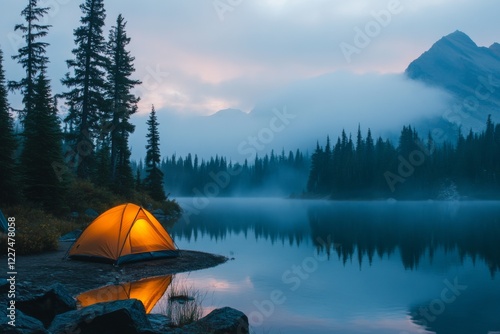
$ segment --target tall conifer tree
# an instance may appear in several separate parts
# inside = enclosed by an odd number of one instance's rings
[[[151,196],[154,200],[161,201],[165,200],[166,198],[163,186],[163,174],[160,168],[161,157],[160,153],[159,132],[159,125],[154,106],[153,106],[147,123],[148,127],[147,142],[146,149],[147,149],[145,162],[146,166],[146,171],[145,186]]]
[[[125,31],[126,23],[121,15],[119,15],[116,22],[116,26],[112,27],[109,37],[107,48],[107,52],[109,60],[109,67],[107,79],[109,84],[109,98],[111,102],[111,120],[112,124],[111,139],[111,169],[110,173],[112,185],[115,191],[122,194],[126,194],[133,188],[134,180],[130,163],[130,157],[131,153],[128,144],[129,134],[133,132],[135,128],[130,122],[130,116],[136,112],[139,99],[130,92],[140,81],[129,78],[135,70],[133,64],[134,59],[126,49],[130,41]]]
[[[60,180],[53,167],[54,166],[63,164],[62,153],[62,135],[56,109],[50,88],[50,82],[45,73],[45,68],[42,68],[35,83],[33,106],[32,112],[26,116],[23,136],[25,137],[23,150],[21,156],[23,175],[24,192],[27,199],[40,204],[50,211],[59,211],[62,205],[64,196],[65,183]]]
[[[83,13],[81,20],[81,26],[74,30],[76,48],[72,52],[75,58],[67,61],[70,71],[61,82],[71,90],[63,94],[70,107],[65,121],[69,123],[74,130],[67,139],[76,147],[86,144],[93,148],[96,137],[103,134],[101,130],[103,125],[100,121],[109,110],[106,95],[107,90],[106,75],[106,69],[108,65],[106,54],[106,45],[103,33],[103,29],[106,18],[103,0],[87,0],[80,7]],[[80,160],[77,171],[78,177],[87,178],[92,174],[91,154],[80,154]],[[93,149],[88,151],[93,154]]]
[[[18,199],[18,186],[16,181],[18,180],[14,156],[17,144],[13,128],[13,120],[10,114],[10,108],[7,97],[7,92],[3,64],[3,52],[0,48],[0,144],[0,204],[9,203],[15,203]]]
[[[12,81],[7,84],[11,90],[20,90],[23,96],[24,109],[19,111],[21,121],[33,110],[35,90],[35,82],[38,75],[42,68],[48,61],[45,55],[48,43],[37,40],[47,35],[50,26],[39,23],[47,13],[49,8],[45,7],[38,7],[37,0],[29,0],[27,5],[20,14],[25,18],[25,23],[15,25],[15,31],[20,31],[23,35],[26,44],[18,50],[18,54],[13,56],[13,59],[18,61],[26,72],[25,77],[18,81]]]

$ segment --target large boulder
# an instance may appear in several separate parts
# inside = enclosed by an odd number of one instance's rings
[[[229,307],[224,307],[213,311],[205,317],[194,323],[182,327],[182,333],[201,334],[249,334],[249,325],[247,316],[240,311]]]
[[[15,311],[15,318],[9,318],[10,313],[6,308],[2,307],[0,310],[0,333],[9,334],[44,334],[48,333],[41,321],[35,318],[25,315],[22,311],[18,310]],[[14,323],[11,322],[15,319]]]
[[[21,298],[16,303],[17,308],[26,314],[39,320],[47,327],[56,315],[76,309],[76,302],[72,296],[67,292],[63,285],[56,283],[48,288],[47,290],[40,294],[24,296]]]
[[[121,333],[134,334],[153,333],[153,329],[146,315],[142,302],[136,299],[128,299],[102,303],[97,303],[81,309],[67,312],[56,316],[49,328],[49,332],[53,334],[65,334],[69,333],[90,334],[123,334]]]

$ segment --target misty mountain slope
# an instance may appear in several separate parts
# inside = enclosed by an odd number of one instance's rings
[[[460,125],[466,130],[470,128],[477,130],[483,127],[488,114],[492,114],[493,119],[498,121],[500,117],[500,44],[495,43],[489,47],[479,47],[464,33],[457,30],[439,40],[427,51],[409,65],[405,72],[408,77],[415,80],[422,81],[428,84],[446,89],[456,97],[456,105],[441,117],[452,123]]]
[[[382,135],[386,138],[388,133],[398,134],[404,124],[415,124],[421,120],[436,117],[443,114],[449,104],[450,97],[443,89],[430,87],[420,82],[412,80],[401,74],[356,74],[345,72],[337,72],[298,81],[270,94],[267,98],[257,101],[254,109],[249,114],[236,109],[226,109],[209,116],[181,115],[171,112],[158,113],[161,133],[162,154],[184,156],[189,153],[196,154],[201,158],[208,158],[217,154],[229,157],[234,161],[242,162],[246,159],[251,163],[257,155],[262,156],[272,151],[279,152],[299,149],[304,152],[313,152],[317,140],[324,141],[328,135],[335,141],[344,129],[354,137],[359,124],[365,137],[369,127],[374,137]],[[133,142],[145,136],[145,121],[138,121],[136,131],[132,136]]]
[[[463,133],[483,130],[489,113],[495,122],[500,122],[500,44],[496,43],[488,47],[479,47],[463,32],[457,31],[439,40],[428,50],[410,64],[404,74],[380,74],[372,73],[358,74],[340,71],[302,79],[272,91],[255,101],[255,107],[248,113],[235,109],[224,109],[210,116],[183,115],[167,112],[158,114],[162,133],[162,153],[166,155],[176,154],[184,157],[189,153],[205,158],[219,154],[240,162],[253,161],[256,155],[262,156],[272,151],[279,152],[299,149],[311,153],[317,140],[322,141],[329,135],[334,142],[343,129],[354,135],[359,123],[364,137],[369,127],[374,137],[381,135],[396,142],[403,125],[413,124],[423,138],[430,132],[436,141],[456,141],[458,125],[462,127]],[[132,138],[144,138],[145,126],[139,125]]]

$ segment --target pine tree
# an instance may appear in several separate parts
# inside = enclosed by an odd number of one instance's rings
[[[366,183],[366,169],[365,160],[366,156],[365,147],[365,142],[363,139],[361,132],[360,124],[358,124],[357,134],[356,139],[356,146],[354,164],[354,175],[356,183],[355,185],[357,189],[364,187]]]
[[[323,151],[318,142],[317,142],[315,150],[311,157],[311,167],[307,185],[307,191],[311,193],[317,193],[321,185],[320,182],[320,178],[322,170],[322,161]]]
[[[155,109],[153,105],[150,116],[147,122],[148,127],[147,142],[146,149],[147,149],[145,162],[146,166],[146,171],[145,186],[153,200],[162,201],[166,199],[166,198],[163,186],[163,174],[159,167],[160,161],[161,161],[159,137],[159,124],[157,120]]]
[[[134,188],[135,186],[135,190],[139,192],[143,190],[141,178],[141,171],[142,170],[138,169],[136,171],[135,183]]]
[[[332,179],[331,175],[332,169],[332,152],[330,140],[328,135],[324,151],[321,157],[321,163],[320,161],[321,167],[319,173],[319,186],[320,192],[326,194],[331,192],[332,184]]]
[[[109,41],[107,47],[107,52],[110,64],[107,78],[109,85],[109,98],[112,104],[111,109],[112,114],[111,149],[111,178],[114,190],[122,194],[127,194],[133,186],[134,180],[130,163],[130,157],[131,153],[128,144],[129,134],[133,132],[135,128],[130,122],[130,116],[136,112],[139,99],[130,92],[141,81],[129,79],[135,70],[133,64],[134,59],[126,49],[130,41],[125,31],[126,23],[121,15],[119,15],[116,22],[116,26],[112,27],[109,37]]]
[[[370,128],[368,130],[366,139],[364,143],[364,147],[363,156],[361,161],[362,165],[361,167],[363,179],[362,185],[365,189],[370,190],[372,186],[374,177],[374,167],[375,162],[374,157],[374,150],[375,152],[374,144]]]
[[[92,178],[93,182],[98,185],[104,187],[111,188],[110,175],[111,165],[110,150],[109,139],[105,137],[100,143],[96,150],[95,159],[96,168]]]
[[[76,48],[72,50],[75,58],[67,61],[67,65],[73,71],[67,73],[61,82],[71,90],[62,94],[71,107],[65,121],[73,127],[74,133],[70,134],[68,141],[76,147],[83,144],[93,146],[96,137],[102,134],[99,127],[103,125],[101,121],[108,113],[108,105],[106,97],[107,87],[106,80],[106,69],[108,65],[106,54],[106,44],[103,35],[105,12],[103,0],[86,0],[84,4],[80,5],[83,15],[80,21],[82,25],[74,30]],[[87,178],[91,175],[91,154],[81,155],[77,171],[78,177]]]
[[[18,178],[14,156],[17,144],[13,128],[13,121],[10,114],[10,107],[7,98],[7,92],[3,64],[3,52],[0,48],[0,144],[0,204],[9,203],[15,203],[19,197],[18,187],[17,182]]]
[[[41,8],[37,6],[38,0],[29,0],[26,8],[21,13],[27,23],[15,25],[15,31],[20,31],[23,35],[26,44],[18,50],[18,54],[13,56],[13,59],[18,61],[26,72],[26,76],[18,81],[12,81],[7,84],[11,90],[20,90],[23,96],[24,109],[19,111],[20,119],[24,121],[25,117],[34,109],[35,87],[35,81],[43,66],[48,61],[45,55],[48,43],[37,41],[39,39],[46,36],[50,27],[49,25],[40,24],[40,22],[47,13],[49,8],[47,7]]]
[[[64,196],[65,183],[60,180],[53,167],[55,165],[60,165],[63,163],[62,152],[62,135],[55,105],[50,89],[50,81],[46,78],[45,71],[43,67],[35,83],[33,106],[32,112],[26,116],[23,136],[25,137],[23,150],[21,156],[23,175],[24,193],[27,199],[33,202],[41,204],[45,208],[53,212],[61,210]]]

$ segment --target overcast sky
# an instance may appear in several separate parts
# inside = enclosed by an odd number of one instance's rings
[[[342,1],[324,0],[150,0],[140,1],[106,0],[107,21],[106,34],[120,12],[128,22],[127,31],[132,40],[130,50],[135,57],[136,77],[145,83],[141,89],[141,112],[146,113],[153,102],[158,110],[166,109],[182,113],[211,114],[221,109],[236,108],[249,112],[261,96],[288,83],[339,70],[348,70],[356,72],[398,73],[442,36],[459,29],[465,32],[479,45],[489,46],[500,39],[500,27],[499,23],[500,2],[493,0],[421,0],[417,1],[357,0]],[[84,0],[45,0],[39,2],[52,7],[48,20],[52,26],[47,41],[51,43],[48,52],[51,61],[50,72],[55,92],[61,90],[60,79],[66,71],[65,60],[70,58],[73,45],[73,29],[78,26],[81,13],[79,5]],[[19,14],[28,0],[2,0],[0,14],[0,44],[5,54],[5,65],[8,79],[16,79],[22,75],[21,68],[9,58],[17,48],[17,39],[13,31],[14,24],[22,22]],[[355,38],[357,29],[372,29],[369,43],[350,55],[350,63],[342,53],[341,44],[356,47]],[[389,24],[374,25],[373,13],[392,10]],[[19,98],[11,97],[14,105]]]
[[[253,153],[262,154],[271,150],[313,149],[316,140],[331,135],[334,139],[343,128],[352,133],[360,122],[365,132],[369,126],[375,135],[399,130],[401,126],[412,122],[416,116],[442,115],[446,97],[439,91],[433,91],[396,76],[440,38],[457,30],[465,32],[481,47],[500,41],[500,1],[494,0],[344,0],[149,0],[141,1],[105,0],[106,13],[106,37],[120,12],[127,21],[127,33],[132,40],[129,49],[135,58],[135,78],[144,81],[136,92],[141,98],[138,115],[131,118],[137,128],[131,138],[132,158],[138,160],[144,156],[146,118],[153,103],[158,111],[162,133],[162,155],[194,153],[204,156],[223,154],[238,160],[249,157],[248,139],[260,133],[273,118],[275,109],[288,111],[298,117],[285,131],[275,135],[271,143]],[[81,0],[39,0],[51,8],[47,20],[52,26],[46,39],[50,61],[49,72],[54,93],[63,92],[60,80],[67,71],[66,60],[72,58],[73,30],[79,25]],[[21,44],[19,36],[13,31],[14,25],[22,22],[20,15],[28,0],[1,0],[0,15],[0,44],[4,52],[7,80],[18,80],[24,72],[11,58]],[[239,109],[246,113],[258,108],[252,118],[234,116],[229,118],[219,117],[209,121],[202,117],[227,108]],[[21,96],[11,94],[10,100],[12,107],[20,107]]]

